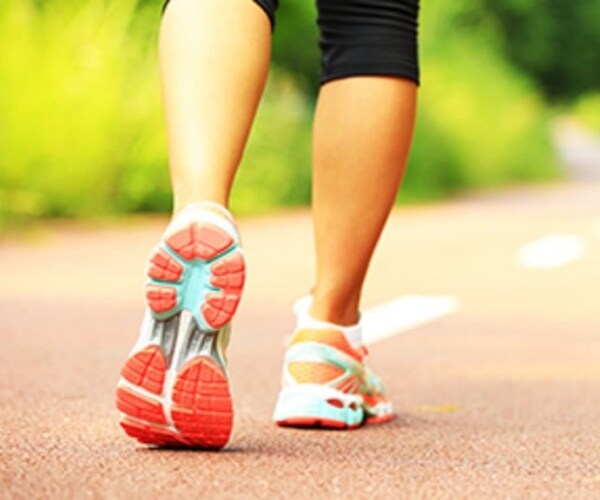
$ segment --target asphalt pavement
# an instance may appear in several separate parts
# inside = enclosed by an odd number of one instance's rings
[[[145,258],[167,222],[164,218],[139,218],[91,224],[54,224],[0,243],[0,498],[333,498],[600,498],[600,183],[577,182],[482,193],[447,202],[395,209],[374,260],[364,297],[366,310],[406,295],[453,297],[456,310],[371,345],[370,365],[384,379],[399,416],[392,423],[345,432],[280,429],[269,422],[279,383],[284,342],[293,325],[291,304],[311,287],[313,274],[312,238],[309,211],[301,210],[239,221],[249,268],[247,289],[234,324],[230,361],[236,416],[232,447],[221,453],[148,449],[127,438],[121,430],[113,400],[119,369],[135,339],[143,305],[141,282]]]

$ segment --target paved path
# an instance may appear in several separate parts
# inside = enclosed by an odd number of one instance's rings
[[[250,267],[247,291],[236,324],[230,357],[237,414],[232,450],[220,453],[149,450],[124,437],[118,426],[113,393],[120,365],[135,338],[142,304],[140,278],[145,257],[165,223],[164,219],[129,221],[105,227],[61,226],[0,247],[0,498],[139,498],[176,497],[263,498],[267,497],[432,498],[600,498],[600,184],[572,184],[504,191],[420,208],[401,208],[394,213],[375,259],[364,301],[368,307],[405,295],[442,295],[456,298],[457,312],[377,343],[371,349],[371,365],[384,377],[399,414],[394,423],[347,432],[281,430],[268,421],[277,392],[284,339],[293,324],[289,305],[311,285],[312,271],[310,220],[306,210],[240,222]],[[568,236],[578,250],[559,267],[524,267],[523,247],[552,235]]]

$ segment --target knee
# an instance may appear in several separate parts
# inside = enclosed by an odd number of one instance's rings
[[[272,28],[275,24],[275,14],[278,6],[279,0],[255,0],[253,1],[262,8],[269,18]]]
[[[261,7],[269,18],[272,27],[274,26],[275,20],[275,14],[278,6],[279,0],[254,0],[255,3]],[[163,15],[165,10],[170,2],[170,0],[164,0],[162,10]]]
[[[419,83],[419,73],[417,34],[419,5],[417,0],[318,0],[318,23],[321,35],[320,44],[322,52],[321,83],[338,78],[362,75],[387,75],[407,78]]]

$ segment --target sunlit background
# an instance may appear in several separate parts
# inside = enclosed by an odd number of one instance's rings
[[[156,58],[156,41],[160,15],[160,0],[4,0],[0,5],[0,227],[16,226],[41,217],[83,217],[170,210],[171,201]],[[439,199],[467,189],[555,179],[563,175],[552,134],[557,117],[569,116],[585,128],[600,132],[600,2],[592,0],[553,1],[549,0],[439,0],[422,2],[421,32],[422,89],[416,138],[400,202]],[[259,213],[283,206],[308,204],[310,191],[310,124],[317,87],[318,51],[313,0],[282,1],[276,32],[274,62],[268,87],[234,193],[233,208],[239,213]]]
[[[391,215],[373,261],[361,303],[370,366],[382,378],[399,417],[392,423],[350,432],[305,432],[275,429],[271,417],[280,384],[285,344],[293,330],[292,304],[316,283],[310,210],[288,208],[309,205],[311,120],[318,86],[318,49],[313,0],[282,0],[277,22],[273,68],[233,196],[248,267],[244,296],[235,320],[228,358],[236,411],[233,446],[223,454],[144,449],[123,434],[113,396],[121,368],[138,334],[144,303],[143,282],[147,256],[167,222],[171,199],[156,52],[162,0],[0,0],[0,498],[27,498],[424,498],[600,498],[600,86],[600,0],[422,0],[421,31],[422,82],[416,136],[405,184],[397,200],[405,205]],[[171,385],[165,385],[164,402],[148,391],[138,400],[156,412],[171,409]],[[175,377],[170,350],[169,381]],[[198,383],[195,402],[204,396]]]

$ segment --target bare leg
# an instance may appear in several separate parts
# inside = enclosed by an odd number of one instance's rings
[[[233,410],[224,354],[231,320],[236,311],[244,283],[244,261],[237,232],[232,222],[214,215],[206,205],[182,212],[169,226],[154,249],[147,264],[146,309],[135,349],[124,364],[117,391],[117,406],[122,414],[121,424],[126,433],[141,442],[161,446],[181,446],[215,450],[223,448],[229,440],[233,422]],[[191,202],[210,201],[226,205],[230,190],[265,82],[270,54],[270,25],[267,15],[251,0],[173,0],[165,11],[160,40],[160,56],[171,170],[174,188],[176,213]],[[213,206],[213,211],[224,213],[222,208]]]
[[[394,201],[404,170],[412,138],[416,104],[416,84],[400,77],[353,77],[331,81],[322,87],[316,112],[314,128],[314,160],[313,210],[317,256],[317,280],[313,293],[313,304],[310,312],[313,317],[342,325],[351,325],[357,322],[361,291],[370,260]]]
[[[264,86],[270,57],[271,29],[267,15],[251,0],[173,0],[166,10],[161,29],[159,48],[164,105],[166,117],[170,164],[176,212],[189,203],[202,200],[214,201],[227,207],[232,183],[239,164]]]

